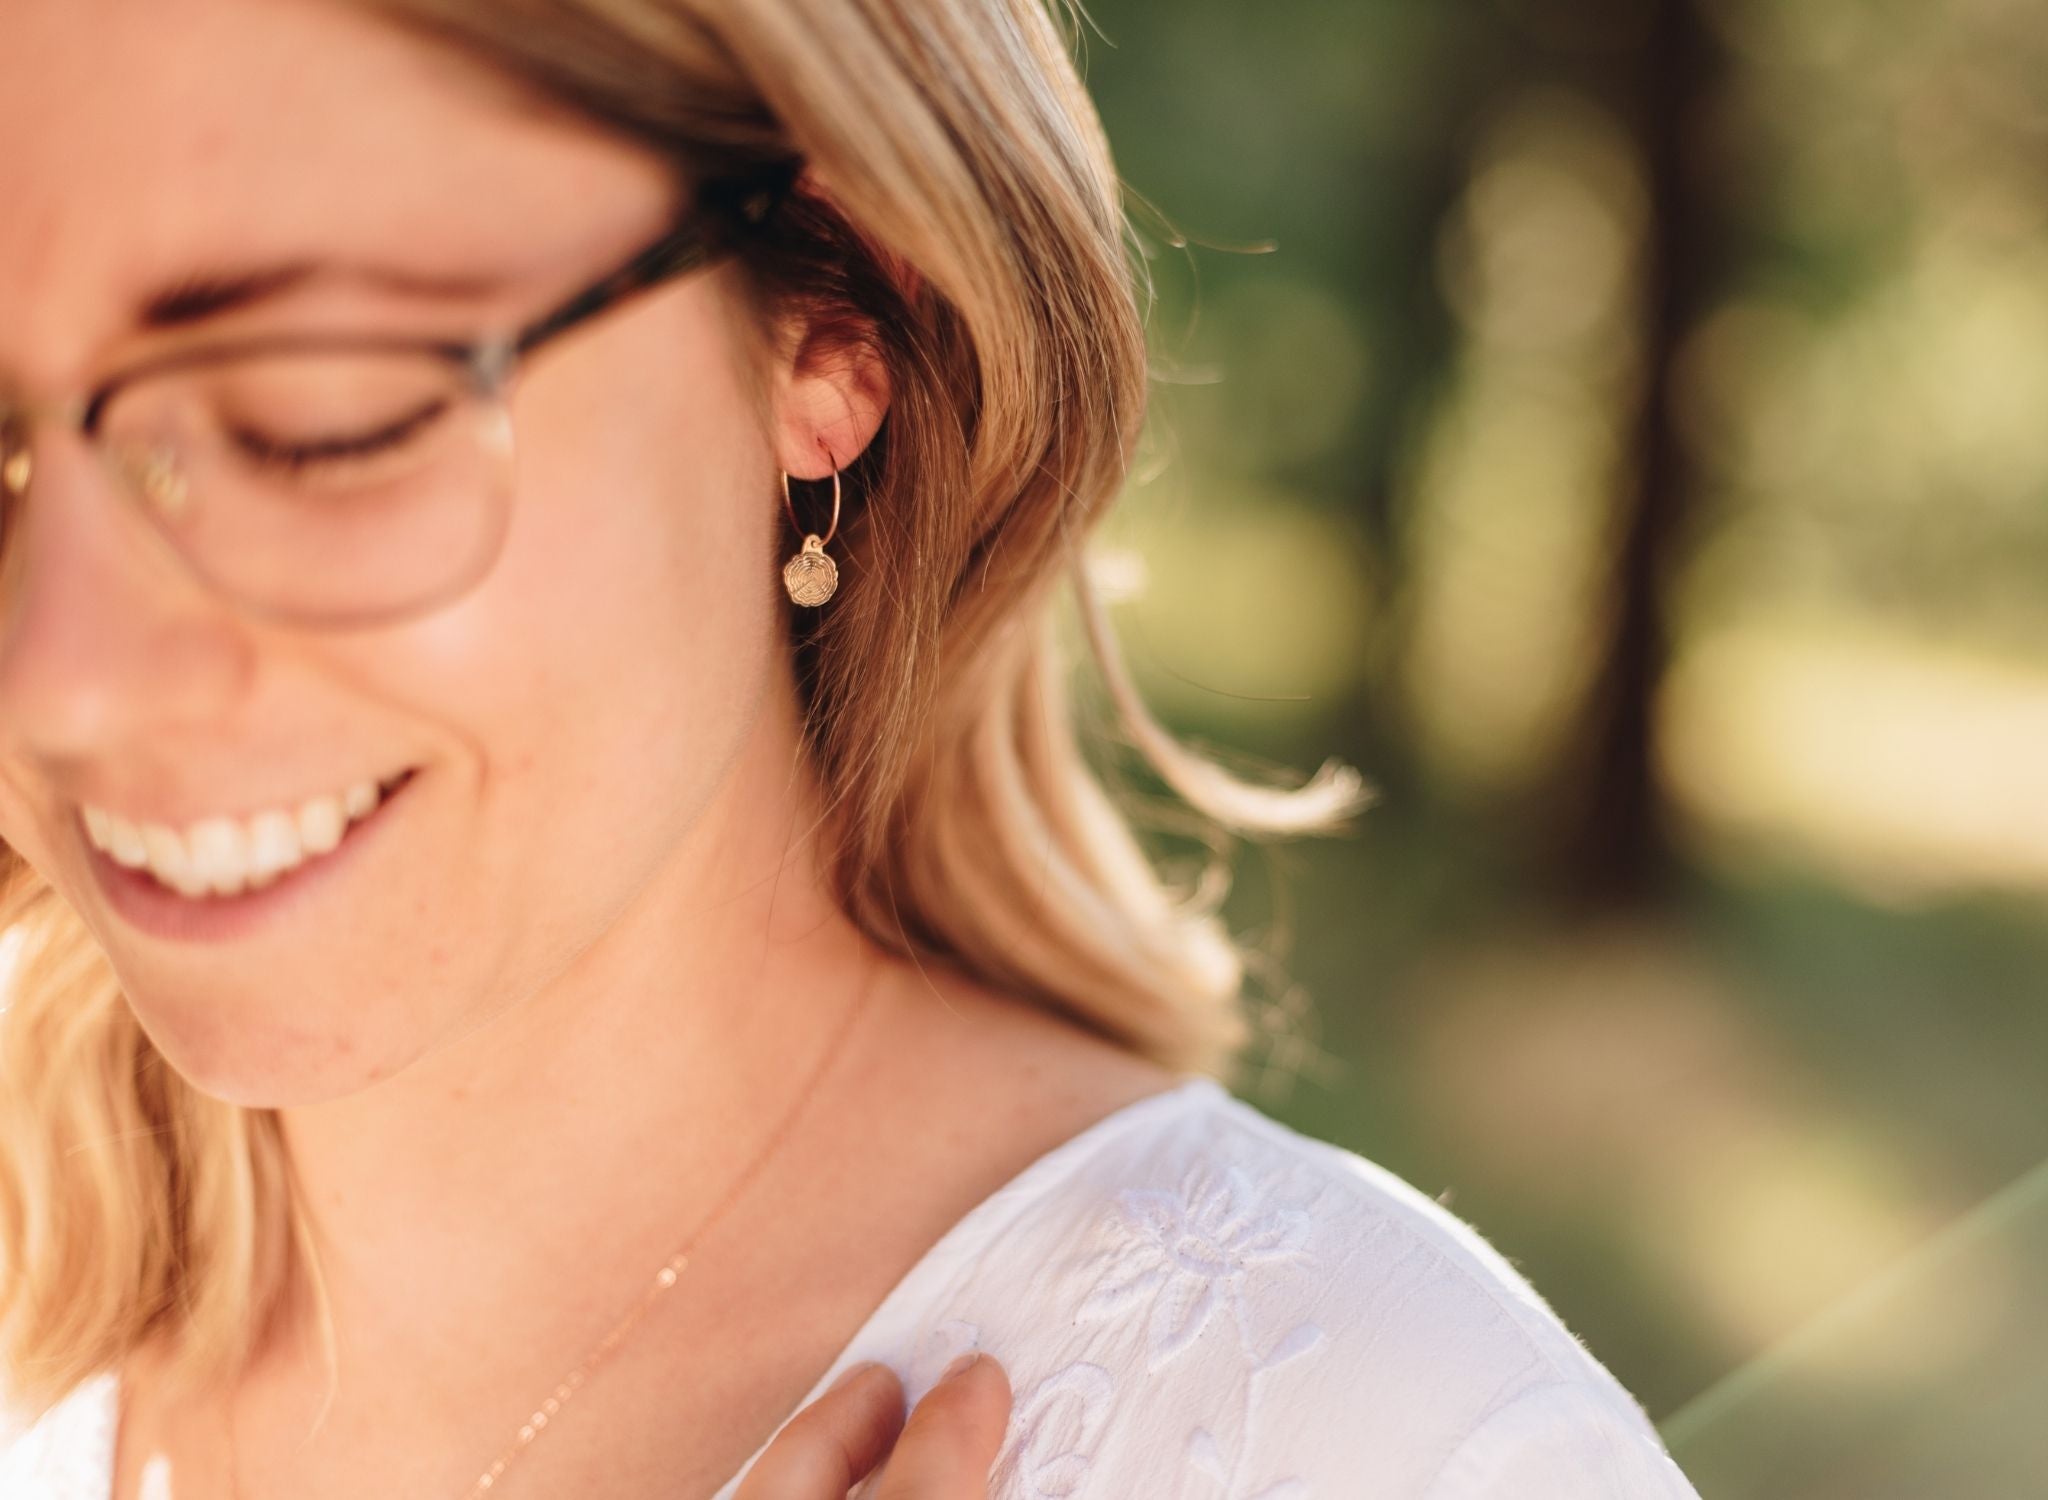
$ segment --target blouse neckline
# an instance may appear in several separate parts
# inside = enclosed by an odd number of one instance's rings
[[[1114,1138],[1131,1129],[1197,1102],[1230,1097],[1227,1089],[1213,1077],[1196,1074],[1122,1106],[1045,1151],[966,1212],[917,1258],[869,1313],[810,1388],[776,1423],[768,1437],[713,1494],[712,1500],[725,1500],[791,1417],[815,1401],[870,1341],[874,1331],[894,1319],[901,1305],[945,1264],[965,1258],[986,1244],[1031,1203]],[[121,1411],[120,1371],[110,1368],[82,1384],[51,1415],[75,1402],[101,1416],[97,1473],[84,1500],[111,1500]]]

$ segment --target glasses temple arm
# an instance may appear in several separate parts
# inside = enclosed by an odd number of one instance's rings
[[[668,233],[612,273],[519,331],[503,354],[515,359],[638,291],[652,287],[695,268],[728,249],[743,229],[757,228],[775,211],[794,183],[800,164],[786,163],[745,178],[716,180],[706,183],[697,201]]]

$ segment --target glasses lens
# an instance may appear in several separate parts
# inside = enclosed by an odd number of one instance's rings
[[[244,603],[287,618],[334,623],[392,618],[425,608],[472,584],[491,563],[501,541],[510,488],[509,421],[500,401],[477,390],[466,367],[426,351],[329,349],[252,352],[158,371],[119,390],[101,415],[103,447],[156,526],[203,576]]]

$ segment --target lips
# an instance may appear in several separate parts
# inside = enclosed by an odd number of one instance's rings
[[[225,895],[213,890],[187,895],[164,883],[148,866],[129,867],[117,862],[110,852],[88,843],[86,853],[93,877],[109,909],[136,931],[157,939],[185,943],[219,943],[253,935],[300,912],[318,911],[317,902],[346,899],[354,911],[378,889],[359,880],[350,896],[349,872],[373,869],[378,850],[404,822],[403,808],[417,800],[409,790],[419,778],[414,770],[396,778],[369,812],[347,823],[337,844],[326,853],[312,855],[261,885],[245,885],[238,893]]]

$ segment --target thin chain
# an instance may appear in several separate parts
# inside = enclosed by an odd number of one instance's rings
[[[840,1055],[846,1037],[865,1008],[880,968],[876,963],[859,996],[850,1003],[790,1108],[738,1177],[660,1269],[638,1302],[599,1342],[522,1423],[512,1443],[477,1477],[464,1500],[479,1500],[490,1495],[509,1466],[520,1457],[586,1383],[590,1375],[612,1355],[664,1291],[676,1284],[696,1243],[725,1214],[787,1138],[834,1060]],[[231,1390],[226,1403],[230,1489],[233,1500],[241,1500],[238,1466],[234,1403]]]

